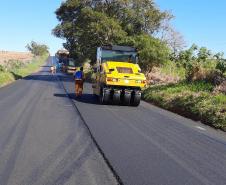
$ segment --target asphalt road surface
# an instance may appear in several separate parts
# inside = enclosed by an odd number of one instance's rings
[[[75,99],[74,92],[74,83],[72,77],[61,74],[50,75],[46,66],[43,71],[0,89],[0,185],[60,185],[95,184],[100,185],[117,184],[115,176],[119,175],[119,182],[126,185],[226,185],[226,134],[156,107],[144,102],[138,107],[99,105],[92,93],[91,84],[86,83],[82,99]]]
[[[62,99],[54,95],[65,93],[56,76],[50,75],[48,66],[43,68],[42,72],[32,75],[0,89],[0,185],[69,185],[86,185],[117,184],[115,177],[105,161],[91,138],[89,133],[77,111],[70,99],[66,98]],[[48,64],[51,64],[51,58],[49,58]]]
[[[118,175],[122,183],[128,185],[222,185],[226,185],[226,134],[221,131],[216,130],[197,122],[195,122],[172,113],[161,109],[144,102],[138,107],[119,106],[107,105],[99,105],[98,102],[92,94],[91,84],[86,83],[84,87],[84,93],[82,98],[76,99],[74,95],[74,83],[71,77],[59,76],[59,77],[69,96],[73,101],[98,144],[115,171]],[[58,94],[57,97],[67,98],[66,94]]]

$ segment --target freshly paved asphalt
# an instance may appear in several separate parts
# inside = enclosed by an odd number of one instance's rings
[[[56,96],[56,94],[64,94],[65,92],[58,80],[56,76],[51,75],[48,71],[50,67],[43,67],[42,72],[30,76],[2,88],[0,88],[0,185],[63,185],[86,185],[117,184],[115,177],[110,169],[91,138],[89,133],[76,109],[70,99]],[[51,64],[51,57],[47,63]]]
[[[121,183],[128,185],[222,185],[226,185],[226,134],[156,107],[144,102],[138,107],[99,105],[92,93],[91,84],[86,83],[82,99],[74,99],[74,84],[71,77],[60,74],[50,76],[48,67],[44,67],[43,71],[16,82],[0,89],[0,185],[60,185],[95,184],[100,185],[117,184],[114,174],[119,176]],[[110,169],[108,163],[113,168],[114,176]],[[89,130],[94,138],[94,143],[91,137]],[[96,141],[100,150],[95,146]]]
[[[101,149],[113,168],[120,178],[123,184],[130,185],[222,185],[226,185],[226,134],[221,131],[215,130],[209,127],[182,117],[167,111],[163,110],[144,102],[138,107],[117,106],[109,105],[99,105],[92,93],[91,84],[86,83],[84,89],[84,94],[82,98],[78,99],[74,98],[74,84],[72,78],[68,76],[67,77],[59,76],[60,79],[68,94],[75,104],[81,115]],[[57,94],[58,97],[67,98],[67,94]]]

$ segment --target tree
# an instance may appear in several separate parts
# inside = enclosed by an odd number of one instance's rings
[[[166,42],[170,49],[171,49],[172,53],[173,60],[174,58],[175,60],[175,58],[179,53],[179,52],[183,50],[185,46],[186,45],[183,37],[180,32],[176,31],[170,26],[169,26],[165,34],[163,35],[162,36],[161,40]]]
[[[179,54],[177,60],[176,58],[176,62],[180,65],[181,64],[185,68],[186,78],[189,81],[191,81],[195,73],[198,69],[197,62],[197,56],[196,52],[198,51],[198,46],[194,44],[189,48],[189,49],[181,51]]]
[[[31,43],[26,45],[26,47],[30,52],[36,56],[41,56],[45,54],[49,53],[49,49],[47,45],[43,44],[38,44],[37,42],[33,41],[31,41]]]
[[[138,50],[139,57],[140,61],[140,63],[139,63],[141,67],[145,72],[146,74],[150,73],[153,67],[155,66],[159,66],[165,62],[163,61],[167,61],[169,57],[170,51],[166,44],[158,39],[150,36],[146,34],[145,34],[143,35],[142,35],[135,37],[135,46]]]
[[[211,51],[206,48],[207,47],[201,47],[198,52],[197,57],[197,61],[200,62],[205,63],[207,60],[211,55]]]
[[[126,40],[131,40],[131,36],[135,39],[138,35],[148,34],[151,40],[153,39],[152,34],[159,29],[162,21],[168,16],[168,12],[161,12],[156,6],[153,0],[67,0],[61,4],[61,5],[56,11],[57,18],[60,22],[53,30],[54,35],[61,38],[66,39],[65,48],[69,50],[72,56],[82,59],[85,58],[89,58],[94,61],[96,53],[96,47],[99,46],[113,44],[118,44],[122,43]],[[132,41],[133,46],[136,44]],[[148,46],[152,48],[152,45]]]

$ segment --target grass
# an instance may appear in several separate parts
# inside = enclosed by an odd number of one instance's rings
[[[214,87],[211,83],[207,83],[203,81],[197,81],[189,83],[185,82],[181,82],[176,84],[164,85],[155,85],[148,88],[144,91],[143,98],[147,101],[151,102],[159,106],[196,120],[200,120],[207,124],[211,125],[218,128],[226,129],[226,94],[214,94],[213,91]]]
[[[179,77],[181,79],[185,79],[185,69],[183,67],[179,67],[175,62],[169,61],[167,61],[160,67],[161,73],[175,77]]]
[[[15,62],[16,65],[12,64],[12,65],[11,69],[7,70],[3,70],[3,68],[0,72],[0,86],[3,86],[16,80],[24,77],[28,75],[37,71],[40,67],[40,66],[44,64],[48,56],[46,55],[38,57],[35,58],[29,63],[25,65],[17,65],[18,63],[18,61]]]
[[[13,75],[11,73],[7,72],[1,72],[0,70],[0,87],[6,84],[14,81],[15,80]]]

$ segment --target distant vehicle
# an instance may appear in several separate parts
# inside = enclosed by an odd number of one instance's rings
[[[63,64],[68,62],[69,58],[69,51],[65,50],[66,49],[61,49],[60,51],[59,49],[55,55],[56,59],[57,58],[60,65],[61,71],[62,69]]]
[[[115,104],[120,104],[136,106],[140,105],[141,95],[141,90],[146,84],[146,79],[144,74],[142,73],[140,68],[138,64],[138,56],[135,48],[124,46],[106,46],[102,47],[97,47],[97,59],[95,72],[96,74],[96,79],[93,85],[93,94],[98,95],[100,103],[104,104],[112,102]]]
[[[73,74],[78,68],[80,66],[77,65],[75,60],[71,58],[69,58],[69,59],[64,61],[62,64],[62,71],[69,74]]]

